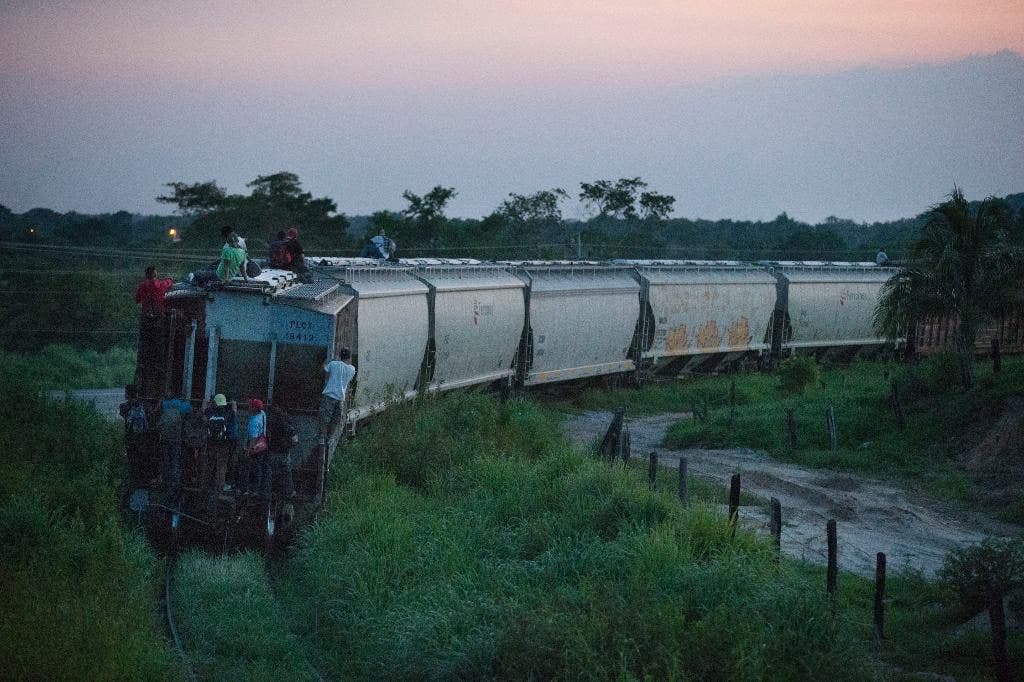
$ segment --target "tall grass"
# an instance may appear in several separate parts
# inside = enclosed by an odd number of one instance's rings
[[[290,635],[274,601],[261,558],[251,553],[214,557],[198,552],[190,552],[179,558],[175,566],[174,600],[183,642],[194,671],[201,679],[278,680],[316,679],[316,672],[305,659],[294,636]]]
[[[74,348],[68,345],[47,345],[38,353],[27,355],[0,351],[0,362],[13,373],[48,390],[69,390],[85,388],[109,388],[122,387],[131,382],[135,371],[136,355],[134,349],[123,347],[115,347],[105,351]]]
[[[120,470],[121,437],[119,430],[82,405],[48,403],[20,371],[5,360],[0,360],[0,453],[0,560],[3,594],[0,621],[0,653],[5,675],[14,679],[171,679],[179,676],[173,656],[160,636],[155,611],[158,577],[157,562],[140,534],[124,530],[119,522],[116,491]]]
[[[940,355],[914,366],[864,362],[823,372],[818,385],[797,396],[783,392],[773,374],[737,376],[737,408],[729,405],[729,377],[693,381],[674,389],[679,396],[700,392],[712,396],[708,420],[685,419],[669,428],[665,444],[671,447],[755,447],[782,459],[814,467],[839,469],[915,481],[936,497],[949,500],[979,500],[980,486],[969,479],[958,464],[957,457],[977,441],[998,418],[1004,398],[1024,389],[1024,361],[1015,358],[1005,362],[1002,373],[993,375],[986,365],[979,365],[978,388],[965,394],[946,378],[944,367],[948,360]],[[830,451],[824,411],[832,405],[837,419],[838,450]],[[890,399],[893,381],[898,384],[907,424],[900,428]],[[796,423],[797,448],[787,446],[786,411],[792,409]],[[1024,496],[1000,509],[1009,518],[1024,518]]]
[[[668,492],[649,492],[639,472],[610,466],[566,446],[555,420],[533,404],[465,394],[397,408],[337,454],[327,506],[319,520],[305,531],[277,590],[293,626],[321,652],[320,666],[328,676],[357,679],[546,678],[810,678],[860,679],[872,676],[864,649],[845,617],[830,618],[820,590],[798,571],[771,561],[771,550],[746,531],[732,536],[723,517],[702,505],[683,510]]]

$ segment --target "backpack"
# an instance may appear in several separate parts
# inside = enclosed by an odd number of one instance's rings
[[[275,241],[271,243],[269,263],[271,267],[285,269],[292,263],[293,255],[286,242],[282,241]]]
[[[144,406],[139,402],[135,402],[129,408],[126,414],[125,419],[126,431],[130,434],[140,434],[145,433],[148,429],[148,422]]]
[[[225,443],[229,440],[228,435],[227,420],[225,416],[220,414],[212,414],[207,420],[207,432],[209,441],[216,443]]]

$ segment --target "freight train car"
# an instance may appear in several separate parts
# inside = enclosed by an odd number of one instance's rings
[[[476,386],[519,389],[619,375],[637,379],[648,373],[718,367],[798,352],[848,352],[884,346],[869,325],[880,285],[892,272],[869,264],[787,263],[744,263],[729,261],[504,262],[486,263],[464,259],[414,259],[393,263],[367,259],[306,257],[311,273],[299,279],[293,272],[268,269],[256,277],[201,289],[182,282],[166,296],[167,313],[142,319],[135,387],[155,423],[158,402],[172,396],[188,401],[196,411],[219,393],[237,402],[241,432],[249,417],[246,399],[256,397],[292,416],[298,441],[285,451],[272,446],[276,476],[269,496],[250,496],[236,488],[212,490],[199,462],[186,460],[182,485],[152,485],[155,451],[151,434],[129,452],[133,508],[146,511],[155,525],[179,533],[189,527],[205,538],[261,537],[269,542],[322,502],[331,455],[343,433],[394,403],[424,393]],[[329,434],[320,432],[317,417],[325,361],[343,347],[350,348],[357,374],[347,393],[346,416]],[[294,475],[294,496],[283,480],[289,470]]]

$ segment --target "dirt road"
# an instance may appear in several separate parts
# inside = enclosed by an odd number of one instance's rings
[[[788,555],[816,563],[826,562],[825,527],[828,519],[835,518],[838,528],[838,559],[841,570],[873,576],[876,552],[886,552],[889,570],[914,569],[934,575],[948,550],[976,542],[988,534],[1002,535],[1019,534],[1023,529],[977,515],[954,513],[892,483],[844,473],[815,470],[776,461],[761,452],[748,449],[708,450],[701,449],[671,450],[660,447],[667,428],[678,420],[691,418],[687,412],[627,420],[634,455],[658,452],[660,464],[678,466],[679,456],[687,457],[689,474],[726,486],[732,474],[741,473],[743,489],[764,500],[758,506],[742,506],[739,513],[743,523],[767,534],[769,498],[779,498],[783,514],[782,550]],[[568,418],[565,426],[571,441],[586,446],[601,438],[613,416],[607,412],[590,412]]]

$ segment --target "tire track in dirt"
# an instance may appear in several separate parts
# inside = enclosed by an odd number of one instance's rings
[[[826,562],[825,525],[829,518],[837,519],[839,543],[838,564],[842,570],[869,576],[874,574],[876,552],[885,552],[890,570],[916,569],[931,577],[940,567],[948,551],[980,541],[985,535],[1019,535],[1024,529],[972,513],[956,513],[895,484],[848,473],[807,468],[774,460],[762,452],[746,448],[669,450],[661,446],[669,425],[690,417],[690,413],[672,413],[627,420],[634,452],[643,455],[655,450],[662,465],[677,466],[680,455],[687,457],[689,474],[726,487],[732,474],[741,473],[743,489],[764,501],[756,506],[740,506],[741,522],[767,535],[768,529],[768,499],[779,498],[783,514],[782,550],[791,557],[821,564]],[[564,427],[571,441],[581,446],[590,445],[602,437],[613,415],[609,412],[589,412],[568,418]]]

